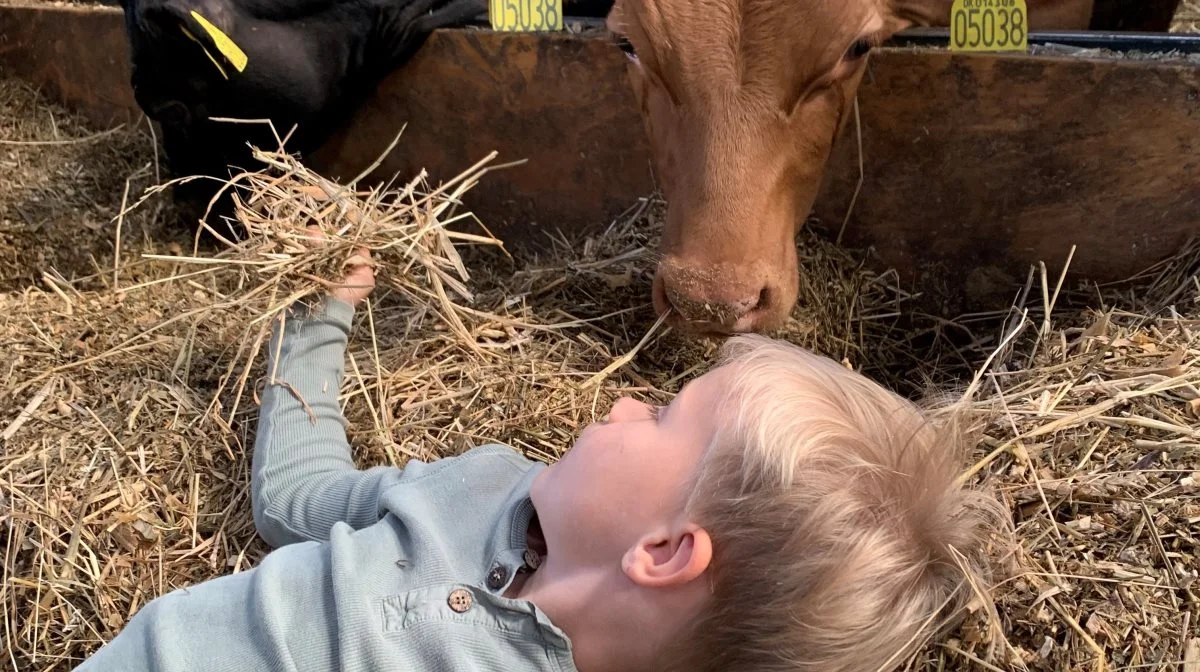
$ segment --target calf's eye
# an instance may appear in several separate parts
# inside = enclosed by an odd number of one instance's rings
[[[625,54],[628,59],[634,62],[638,62],[638,57],[635,49],[630,41],[623,37],[617,37],[613,38],[616,44]]]
[[[872,50],[873,46],[872,42],[866,38],[862,38],[853,43],[844,56],[847,61],[854,61],[860,59],[866,55]]]

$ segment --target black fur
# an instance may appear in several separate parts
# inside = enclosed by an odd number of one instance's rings
[[[463,23],[487,11],[485,0],[122,0],[133,65],[132,85],[138,105],[161,126],[169,168],[175,176],[204,175],[226,180],[232,171],[261,168],[252,160],[249,145],[273,149],[276,145],[269,125],[216,122],[212,118],[269,119],[281,137],[295,129],[285,148],[302,156],[315,150],[339,128],[387,74],[413,56],[434,29]],[[249,56],[245,70],[239,74],[222,56],[189,14],[193,9],[226,33]],[[175,193],[184,200],[207,202],[221,183],[217,180],[201,180],[182,185]],[[183,29],[202,42],[225,71],[227,79]]]

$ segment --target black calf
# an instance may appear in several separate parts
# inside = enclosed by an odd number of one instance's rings
[[[204,175],[227,180],[231,169],[256,169],[248,145],[274,149],[276,143],[267,124],[216,122],[214,118],[270,120],[280,136],[294,130],[286,149],[304,155],[318,148],[372,91],[383,77],[410,58],[434,29],[458,24],[486,12],[487,0],[122,0],[133,63],[132,83],[138,105],[161,126],[169,167],[176,176]],[[207,201],[219,186],[218,180],[201,180],[177,190],[177,196]]]

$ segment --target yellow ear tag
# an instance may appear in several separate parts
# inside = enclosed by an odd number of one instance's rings
[[[1026,0],[954,0],[951,10],[950,35],[950,47],[951,51],[986,52],[1027,51],[1029,26]]]
[[[212,39],[216,47],[235,69],[239,72],[243,72],[248,61],[247,55],[225,34],[193,9],[190,14],[195,21],[205,30]]]
[[[216,59],[211,54],[208,50],[207,47],[196,38],[185,28],[181,27],[181,29],[187,37],[198,44],[208,58],[218,70],[224,78],[228,80],[229,78],[224,69]]]
[[[489,0],[489,16],[493,31],[500,32],[550,32],[563,30],[563,0]]]

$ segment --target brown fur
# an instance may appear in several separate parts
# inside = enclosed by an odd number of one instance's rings
[[[659,313],[673,307],[687,327],[724,332],[762,331],[781,324],[794,304],[799,290],[794,236],[813,204],[835,136],[846,121],[867,59],[848,60],[843,57],[857,40],[865,38],[877,43],[911,25],[946,25],[952,0],[617,0],[607,22],[611,30],[628,38],[639,59],[628,68],[649,137],[658,179],[669,204],[662,242],[663,256],[654,283],[654,302]],[[1087,28],[1093,0],[1028,0],[1031,28]]]

